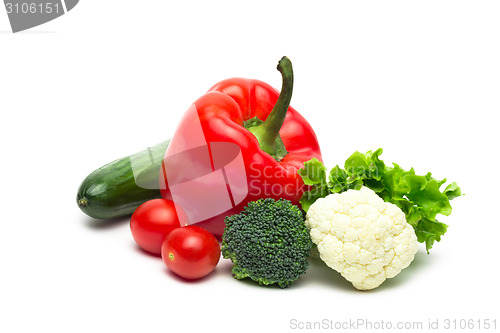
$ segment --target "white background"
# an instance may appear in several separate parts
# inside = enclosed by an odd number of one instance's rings
[[[429,319],[438,320],[442,330],[446,319],[495,319],[500,327],[498,279],[499,200],[498,195],[498,113],[500,109],[500,3],[496,1],[260,1],[100,1],[82,0],[72,11],[58,19],[20,34],[11,34],[6,12],[0,7],[0,108],[1,112],[0,269],[0,332],[199,332],[206,329],[234,332],[296,332],[290,321],[311,322],[325,319],[337,322],[365,319],[377,322],[420,321],[426,329]],[[139,251],[131,238],[127,219],[105,223],[86,217],[75,204],[76,191],[84,177],[94,169],[114,159],[142,150],[171,136],[185,109],[217,81],[235,76],[261,79],[280,89],[281,79],[274,66],[282,55],[288,55],[294,64],[295,84],[292,104],[315,128],[327,167],[343,162],[352,152],[384,147],[383,159],[420,172],[432,171],[434,176],[458,182],[466,196],[453,200],[454,214],[441,220],[451,226],[442,241],[427,255],[422,245],[413,265],[372,292],[359,292],[335,272],[313,261],[307,274],[289,289],[269,288],[231,278],[229,261],[222,261],[211,276],[189,284],[168,273],[161,260]]]

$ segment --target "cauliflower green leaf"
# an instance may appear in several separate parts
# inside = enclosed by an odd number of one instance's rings
[[[452,213],[451,200],[462,195],[460,187],[454,182],[450,184],[442,191],[441,187],[446,183],[446,179],[440,180],[433,178],[431,172],[424,175],[416,175],[413,168],[407,171],[395,163],[388,167],[379,157],[384,151],[380,148],[374,151],[369,151],[364,154],[357,152],[353,153],[346,161],[343,168],[336,166],[331,170],[327,178],[326,168],[320,160],[313,159],[305,163],[303,168],[299,170],[299,174],[309,188],[304,193],[300,202],[306,212],[315,201],[332,193],[341,193],[351,189],[359,190],[363,186],[370,188],[385,201],[397,205],[405,214],[407,222],[414,228],[419,242],[425,243],[427,252],[431,249],[435,241],[439,242],[447,229],[447,225],[438,221],[436,217],[440,214],[447,216]]]
[[[322,162],[315,158],[311,159],[311,160],[304,163],[304,168],[298,170],[299,175],[301,176],[305,184],[309,186],[309,190],[302,195],[300,202],[303,210],[307,211],[310,205],[314,203],[318,198],[324,197],[330,193],[329,188],[328,182],[326,180],[326,173],[327,169]]]

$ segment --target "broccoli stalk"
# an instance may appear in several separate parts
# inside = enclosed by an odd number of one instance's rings
[[[226,217],[225,221],[226,225],[222,238],[222,254],[225,259],[229,258],[233,263],[232,274],[237,279],[249,278],[263,285],[277,284],[282,288],[288,287],[303,274],[305,273],[309,265],[307,260],[312,244],[308,229],[305,224],[305,214],[300,208],[287,200],[266,198],[248,204],[241,213]]]

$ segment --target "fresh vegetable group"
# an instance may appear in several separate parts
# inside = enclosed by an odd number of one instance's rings
[[[455,182],[441,189],[447,181],[434,179],[430,173],[418,176],[413,169],[406,171],[398,165],[388,166],[380,159],[382,148],[365,154],[356,152],[347,159],[342,168],[337,166],[327,173],[314,131],[307,121],[290,106],[293,84],[293,72],[290,60],[283,56],[278,65],[283,81],[281,94],[262,81],[234,78],[219,82],[189,108],[171,140],[135,155],[115,161],[96,170],[84,180],[78,192],[77,203],[87,215],[97,218],[108,218],[132,214],[130,221],[131,234],[138,246],[148,252],[161,257],[170,271],[186,279],[196,279],[209,275],[215,268],[221,256],[233,262],[232,274],[237,279],[250,279],[261,285],[276,285],[284,289],[305,274],[309,266],[309,253],[314,249],[325,264],[339,273],[359,290],[371,290],[410,265],[418,249],[418,242],[425,243],[427,253],[447,230],[447,225],[438,221],[436,215],[451,215],[451,200],[463,194]]]

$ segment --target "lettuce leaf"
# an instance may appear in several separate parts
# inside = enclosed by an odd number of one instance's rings
[[[304,168],[298,170],[299,175],[301,176],[305,184],[310,186],[309,187],[308,191],[304,192],[301,198],[300,202],[304,210],[307,211],[312,204],[319,198],[324,197],[330,193],[330,189],[328,184],[326,180],[326,173],[327,169],[322,162],[315,158],[311,159],[311,160],[304,163]]]
[[[304,182],[309,187],[300,200],[302,207],[306,212],[315,201],[332,193],[340,193],[352,189],[360,189],[363,185],[373,190],[385,201],[395,204],[405,213],[408,223],[413,226],[419,242],[426,244],[428,254],[435,241],[439,242],[447,230],[447,225],[436,220],[438,214],[449,216],[453,210],[449,201],[462,195],[460,187],[454,182],[450,184],[441,192],[440,188],[446,183],[446,179],[440,180],[433,178],[431,172],[424,175],[416,175],[413,168],[407,171],[395,163],[388,167],[379,157],[384,151],[380,148],[374,151],[369,151],[365,154],[358,152],[353,153],[346,161],[343,168],[336,166],[331,170],[327,178],[327,169],[320,160],[314,159],[304,163],[304,167],[298,171]]]

